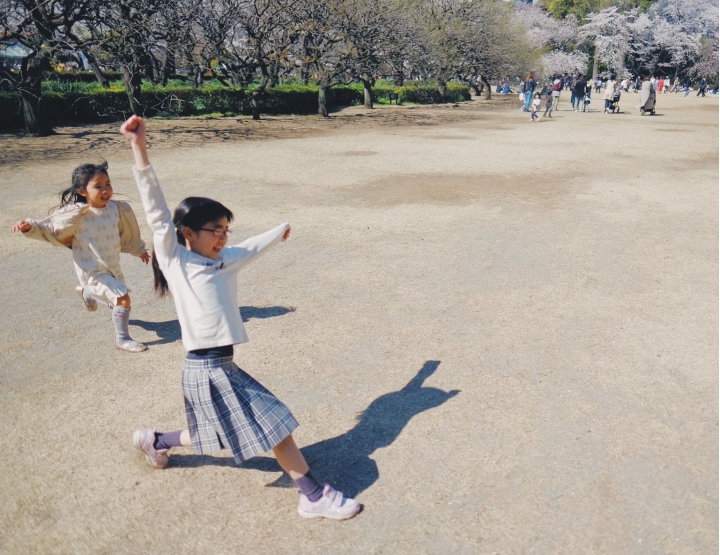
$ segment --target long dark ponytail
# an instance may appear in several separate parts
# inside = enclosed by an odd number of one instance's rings
[[[173,218],[178,242],[184,249],[186,242],[181,230],[186,227],[196,232],[208,223],[225,217],[229,223],[233,221],[234,215],[227,207],[217,201],[203,197],[188,197],[182,201],[174,211]],[[168,283],[160,268],[153,248],[151,265],[154,277],[154,288],[160,297],[164,297],[169,291]]]
[[[60,202],[59,209],[69,204],[78,203],[87,203],[86,197],[80,194],[79,191],[85,189],[92,178],[100,172],[108,176],[108,162],[103,160],[101,164],[84,164],[79,166],[74,169],[72,176],[71,186],[60,193]]]

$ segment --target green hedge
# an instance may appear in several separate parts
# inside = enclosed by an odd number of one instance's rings
[[[146,115],[169,117],[201,115],[205,114],[248,115],[252,113],[251,90],[238,90],[219,86],[196,88],[176,87],[144,87],[140,99],[147,109]],[[130,116],[128,99],[123,89],[115,87],[107,89],[98,88],[87,91],[60,92],[49,90],[44,91],[41,101],[42,114],[54,124],[86,123],[120,121]],[[269,89],[261,95],[261,113],[270,115],[283,114],[317,114],[318,90],[316,86],[293,85]],[[390,92],[398,92],[401,101],[420,103],[456,102],[469,98],[468,87],[457,84],[451,84],[445,97],[441,97],[436,86],[431,84],[411,85],[395,88],[384,84],[374,89],[374,96],[378,102],[388,101]],[[0,92],[0,129],[8,130],[20,128],[24,125],[20,96],[18,92]],[[358,84],[336,86],[330,89],[328,101],[331,106],[349,106],[363,104],[363,87]]]

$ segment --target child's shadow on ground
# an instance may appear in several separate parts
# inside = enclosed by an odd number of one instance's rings
[[[378,397],[359,415],[356,426],[343,434],[300,449],[318,480],[329,482],[349,496],[354,497],[368,488],[379,478],[377,463],[370,457],[377,449],[390,446],[414,415],[439,406],[459,393],[458,389],[447,392],[436,388],[423,387],[423,382],[437,370],[440,361],[427,361],[414,378],[402,389]],[[170,458],[171,466],[192,467],[207,464],[230,466],[234,464],[232,459],[210,457],[194,455],[175,455]],[[281,469],[274,458],[257,457],[244,463],[241,467],[270,472],[280,472]],[[288,475],[284,474],[268,487],[296,487]],[[417,446],[420,451],[425,447]]]
[[[145,330],[154,332],[158,335],[159,339],[150,341],[144,343],[149,346],[177,342],[181,337],[180,325],[177,319],[163,322],[152,322],[141,320],[130,320],[128,324],[138,326]],[[239,308],[244,323],[254,318],[261,319],[282,316],[295,311],[295,308],[291,307],[276,306],[264,307],[244,306]]]

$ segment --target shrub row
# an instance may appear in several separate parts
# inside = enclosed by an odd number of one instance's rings
[[[146,115],[168,117],[201,115],[205,114],[248,115],[252,113],[251,90],[238,90],[218,86],[195,89],[184,87],[161,87],[145,88],[141,95],[141,101],[146,108]],[[128,99],[124,90],[116,88],[104,89],[97,88],[86,92],[65,92],[45,91],[41,100],[42,114],[53,124],[85,123],[121,121],[130,115]],[[293,85],[269,89],[261,95],[261,113],[270,115],[285,114],[312,114],[317,112],[317,86]],[[457,102],[469,98],[468,88],[458,84],[449,85],[446,96],[442,98],[433,84],[422,84],[395,88],[384,86],[373,89],[377,102],[388,102],[391,91],[398,93],[402,101],[419,103]],[[0,129],[13,129],[23,127],[22,103],[18,92],[0,92]],[[328,101],[333,106],[351,106],[363,103],[362,86],[355,84],[347,86],[337,86],[330,89]]]

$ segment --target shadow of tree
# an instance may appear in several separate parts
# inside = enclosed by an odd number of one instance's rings
[[[378,449],[391,445],[413,416],[441,405],[459,393],[459,390],[445,391],[435,388],[423,386],[424,381],[437,370],[440,361],[427,361],[406,386],[399,390],[379,396],[359,415],[356,426],[344,434],[301,448],[302,452],[317,478],[329,482],[347,495],[354,497],[374,484],[380,475],[376,462],[369,457]],[[170,459],[170,467],[191,467],[207,465],[234,466],[234,459],[194,455],[173,455]],[[256,457],[244,463],[242,467],[268,472],[282,472],[274,457]],[[267,487],[295,487],[294,482],[283,472],[282,476]]]
[[[177,342],[181,337],[181,332],[179,323],[177,319],[163,322],[153,322],[135,319],[137,320],[130,320],[128,324],[138,326],[145,330],[155,332],[159,337],[159,339],[150,341],[144,343],[149,346]],[[295,311],[294,307],[273,306],[265,307],[244,306],[239,308],[243,322],[246,322],[252,319],[262,319],[282,316]]]

